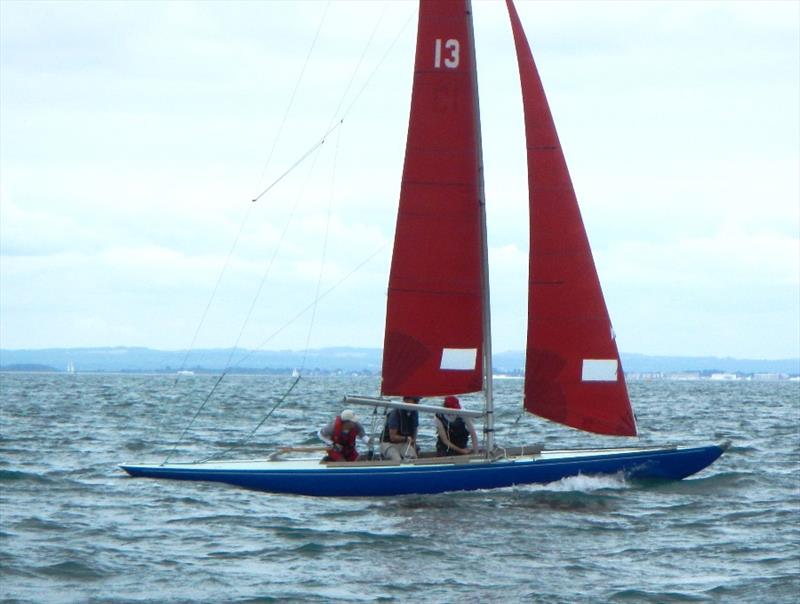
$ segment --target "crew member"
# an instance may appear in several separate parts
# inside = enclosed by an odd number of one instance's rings
[[[358,422],[353,410],[346,409],[329,424],[323,427],[319,432],[320,438],[332,444],[327,450],[327,461],[355,461],[359,455],[356,446],[357,438],[365,444],[369,442],[363,426]]]
[[[478,453],[478,441],[476,431],[470,418],[448,413],[436,413],[435,419],[437,434],[436,448],[438,456],[448,456]],[[457,397],[449,396],[444,399],[444,407],[450,409],[461,409],[460,403]],[[472,449],[467,448],[468,441],[471,437]]]
[[[381,453],[383,458],[398,461],[406,459],[413,459],[417,457],[417,449],[416,444],[418,425],[418,411],[397,408],[391,410],[387,417],[381,439]],[[403,397],[403,402],[409,404],[419,404],[420,397]]]

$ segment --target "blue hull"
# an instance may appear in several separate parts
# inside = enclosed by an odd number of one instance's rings
[[[325,464],[281,462],[254,463],[252,467],[236,467],[240,462],[231,462],[229,467],[216,467],[200,464],[177,464],[170,466],[148,466],[126,465],[121,466],[130,476],[166,479],[221,482],[259,491],[314,496],[359,497],[388,496],[408,494],[431,494],[455,491],[502,488],[517,485],[552,482],[576,475],[611,475],[621,473],[632,479],[679,480],[696,473],[713,463],[727,448],[725,444],[690,448],[628,449],[591,452],[574,451],[572,458],[565,453],[497,460],[466,463],[381,465],[359,464]]]

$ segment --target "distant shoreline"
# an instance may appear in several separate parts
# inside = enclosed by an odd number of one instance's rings
[[[66,373],[182,374],[218,374],[224,370],[231,374],[262,375],[283,375],[301,369],[305,375],[331,375],[380,376],[382,352],[379,348],[333,347],[302,351],[256,351],[244,349],[199,349],[187,354],[184,350],[168,351],[138,347],[94,347],[90,348],[61,348],[26,350],[0,349],[0,372]],[[700,379],[727,381],[746,379],[761,381],[777,381],[800,376],[800,358],[774,360],[707,357],[654,356],[622,352],[622,363],[627,380],[677,380]],[[520,350],[493,354],[493,373],[507,377],[521,377],[524,372],[525,355]]]
[[[651,382],[656,381],[677,382],[700,381],[718,383],[745,382],[770,383],[800,383],[800,375],[764,373],[706,374],[690,375],[665,373],[661,375],[626,373],[624,378],[629,382]],[[200,370],[189,375],[182,375],[176,372],[143,370],[79,371],[71,372],[50,367],[29,368],[10,366],[0,366],[0,374],[31,375],[55,375],[67,377],[86,376],[137,376],[141,377],[154,376],[171,376],[183,379],[191,379],[195,377],[217,377],[223,372],[219,370]],[[303,373],[304,377],[360,378],[367,377],[380,378],[380,373],[340,371],[323,372],[313,371]],[[255,377],[259,376],[292,377],[292,371],[244,369],[236,372],[227,372],[230,377]],[[494,374],[494,380],[523,380],[525,375]]]

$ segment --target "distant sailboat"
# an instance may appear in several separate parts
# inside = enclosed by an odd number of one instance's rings
[[[73,361],[69,360],[67,364],[66,371],[66,372],[70,374],[74,374],[75,372],[75,367]]]
[[[264,491],[322,496],[379,496],[496,488],[553,481],[580,474],[617,474],[649,479],[681,479],[704,469],[722,454],[727,445],[640,447],[548,451],[536,446],[502,447],[495,446],[487,247],[480,117],[470,1],[421,0],[410,119],[389,286],[383,360],[381,395],[431,397],[483,392],[484,411],[454,410],[431,405],[409,405],[384,398],[346,397],[345,402],[385,408],[408,408],[423,412],[446,412],[484,419],[485,451],[480,455],[422,458],[400,462],[385,460],[342,462],[280,459],[122,466],[131,476],[223,482]],[[606,435],[635,436],[637,431],[614,335],[570,177],[544,92],[526,37],[512,0],[507,0],[522,86],[527,152],[531,239],[524,408],[531,413],[580,430]]]

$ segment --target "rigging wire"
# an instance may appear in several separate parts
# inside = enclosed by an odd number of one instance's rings
[[[269,153],[266,160],[259,178],[259,183],[263,180],[275,151],[286,123],[304,75],[317,42],[331,4],[331,0],[327,1],[322,15],[318,24],[316,32],[305,58],[303,65],[299,74],[278,130]],[[252,201],[256,201],[262,194]],[[268,189],[275,184],[274,182]]]
[[[336,139],[336,144],[334,148],[329,197],[325,231],[322,248],[322,254],[314,299],[318,299],[325,270],[325,264],[327,257],[328,246],[335,193],[335,182],[341,138],[341,132]],[[386,4],[384,4],[383,9],[358,60],[345,89],[341,96],[339,104],[333,112],[331,121],[335,122],[354,82],[362,64],[370,48],[386,12]],[[314,304],[309,324],[304,350],[299,372],[303,371],[306,363],[313,333],[318,305]],[[328,133],[343,123],[344,117],[342,117],[335,124]],[[324,143],[324,137],[319,144]]]
[[[297,79],[271,148],[264,165],[259,181],[263,180],[264,175],[268,169],[286,123],[307,67],[316,45],[332,1],[328,0],[317,27],[314,37],[307,53],[302,67]],[[252,209],[252,204],[248,204],[236,236],[227,256],[194,334],[181,365],[180,371],[184,369],[190,355],[194,348],[200,332],[205,322],[210,309],[216,297],[222,279],[227,270],[234,252],[237,247]],[[203,402],[200,408],[181,435],[164,462],[168,460],[188,429],[208,401],[210,395]],[[224,371],[210,393],[213,393],[226,372]],[[229,365],[236,346],[234,346],[226,364]],[[180,375],[176,375],[173,387],[177,386]],[[156,433],[160,433],[164,417],[163,416]],[[252,311],[252,306],[245,323],[249,320],[249,316]],[[300,161],[304,159],[312,151],[309,151]],[[324,138],[317,146],[324,142]],[[259,286],[259,295],[261,290],[261,286]],[[237,342],[241,336],[240,332]]]
[[[344,103],[377,32],[386,11],[386,4],[381,13],[360,56],[338,105],[332,116],[332,125],[327,132],[288,168],[251,201],[255,203],[282,180],[315,151],[319,149],[325,142],[328,136],[340,127],[343,123],[343,117],[336,122],[336,117]],[[338,136],[334,154],[334,160],[331,177],[330,194],[323,245],[322,258],[315,296],[315,300],[319,295],[326,258],[332,212],[334,191],[334,184],[340,139]],[[239,342],[257,302],[269,272],[264,275],[236,342]],[[302,360],[301,369],[305,367],[306,360],[316,314],[316,306],[313,311],[306,342],[305,352]],[[329,1],[324,12],[312,45],[312,50],[317,40],[329,6]],[[276,257],[288,227],[288,223],[282,235],[270,264],[270,268]],[[311,48],[305,61],[301,75],[304,73],[311,55]],[[299,86],[299,78],[290,102],[291,107]],[[270,158],[276,146],[274,143],[270,155]],[[281,131],[285,123],[286,115],[281,126]],[[358,96],[364,91],[363,86]],[[317,153],[313,162],[319,157]],[[227,360],[229,365],[232,356]],[[309,176],[313,170],[313,164]]]
[[[331,2],[329,0],[326,4],[313,39],[305,58],[303,65],[295,83],[294,87],[269,153],[263,167],[259,181],[263,180],[264,175],[269,166],[280,139],[304,75],[323,26]],[[245,226],[248,220],[252,207],[248,205],[234,241],[230,249],[202,315],[199,323],[179,369],[183,370],[195,345],[213,302],[216,297],[222,279],[227,270],[234,252],[237,247]],[[324,139],[317,145],[324,143]],[[176,375],[176,384],[179,379]]]
[[[377,21],[372,29],[372,31],[356,64],[344,92],[341,96],[339,103],[332,115],[331,122],[335,121],[353,84],[367,53],[371,46],[380,25],[386,13],[387,5],[383,4],[383,9]],[[346,114],[344,113],[339,121],[342,122]],[[356,99],[360,96],[360,92],[355,98]],[[372,74],[367,79],[367,82],[370,79]],[[382,62],[382,60],[378,64],[379,66]],[[363,93],[364,86],[361,90]],[[374,69],[372,73],[374,74]]]
[[[192,426],[214,394],[222,381],[230,372],[263,347],[287,328],[298,320],[322,300],[329,295],[378,255],[387,247],[388,241],[368,256],[357,265],[340,280],[317,297],[276,330],[255,349],[250,351],[235,364],[224,369],[195,413],[176,441],[161,465],[166,464],[174,453],[188,431]],[[299,378],[299,376],[281,401],[282,402],[295,386]],[[263,425],[263,419],[258,426]]]
[[[211,294],[203,312],[199,323],[192,338],[190,345],[186,352],[180,367],[180,371],[184,370],[190,354],[194,349],[195,345],[213,302],[216,297],[220,285],[230,263],[231,259],[243,232],[252,208],[248,206],[240,225],[233,243],[228,253],[218,276]],[[173,386],[177,385],[180,375],[181,374],[177,374]]]
[[[349,272],[340,280],[321,294],[314,300],[302,309],[280,327],[273,332],[253,350],[241,358],[233,368],[237,367],[253,354],[265,346],[287,328],[298,320],[303,316],[317,304],[328,296],[373,259],[386,249],[388,242],[382,245],[363,260]]]
[[[376,64],[374,68],[367,78],[359,91],[356,95],[351,103],[347,108],[342,115],[342,120],[348,115],[369,85],[371,83],[372,79],[396,45],[402,35],[405,31],[411,20],[413,15],[410,15],[399,29],[395,37],[385,51],[381,58]]]
[[[217,388],[227,372],[223,372],[218,378],[210,391],[196,411],[190,421],[183,430],[171,449],[163,461],[160,465],[165,465],[176,451],[178,446],[182,441],[184,437],[204,408]]]
[[[380,441],[380,435],[377,431],[379,425],[382,429],[385,422],[384,417],[378,415],[378,407],[373,407],[371,417],[370,434],[368,442],[368,452],[369,454],[368,459],[372,459],[374,455],[375,440]]]
[[[318,142],[315,143],[286,170],[266,187],[263,191],[254,197],[250,202],[255,203],[289,174],[317,149],[323,145],[327,137],[343,123],[343,119],[342,119],[327,131]]]
[[[322,253],[319,272],[315,292],[315,300],[318,300],[324,273],[327,254],[335,187],[334,186],[339,147],[341,137],[337,136],[337,143],[335,147],[331,177],[331,182],[325,232],[323,240]],[[314,303],[309,324],[304,351],[301,363],[300,372],[304,370],[307,358],[314,326],[318,304]]]
[[[248,205],[236,236],[223,264],[213,289],[194,334],[189,347],[186,351],[179,370],[175,377],[172,388],[176,388],[181,376],[180,372],[184,370],[188,361],[189,356],[193,350],[200,332],[219,289],[219,287],[230,263],[231,259],[243,232],[252,208]],[[174,445],[162,464],[167,462],[182,439],[185,433],[194,421],[199,413],[205,405],[208,399],[206,399]],[[161,432],[167,413],[163,412],[156,429],[154,439],[157,440]],[[183,400],[189,395],[185,394],[179,397],[178,402]],[[216,383],[212,391],[216,388]]]
[[[259,283],[258,287],[243,321],[238,335],[228,357],[225,366],[229,367],[241,339],[251,318],[273,266],[281,249],[282,245],[293,219],[300,201],[304,195],[306,187],[314,171],[318,155],[317,155],[310,167],[307,177],[300,190],[297,194],[291,208],[290,212],[275,248]]]
[[[196,461],[193,463],[201,463],[220,458],[231,451],[247,443],[274,412],[285,400],[300,381],[301,376],[297,376],[289,388],[278,400],[254,428],[244,437],[238,442],[218,453]]]
[[[256,202],[308,158],[313,152],[321,147],[331,133],[340,127],[394,47],[411,20],[409,16],[381,58],[370,73],[356,95],[342,115],[317,142],[313,145],[283,173],[255,197],[251,201]],[[252,355],[254,351],[250,351],[234,365],[230,365],[233,355],[252,314],[280,245],[286,233],[285,229],[275,253],[259,286],[258,290],[223,371],[198,409],[175,443],[162,464],[166,463],[215,392],[226,375]],[[286,328],[306,313],[309,309],[313,310],[302,366],[305,365],[318,302],[331,293],[385,248],[384,244],[332,287],[320,294],[322,275],[321,269],[314,300],[260,344],[255,350],[259,350]],[[285,125],[299,87],[322,28],[330,4],[329,0],[321,18],[311,46],[307,55],[271,149],[262,171],[261,180],[270,163]],[[182,365],[182,369],[197,338],[240,237],[252,207],[252,202],[248,207],[236,238],[224,265]],[[342,106],[378,29],[386,10],[385,4],[384,9],[380,16],[364,49],[337,108],[333,115],[333,122]],[[300,380],[299,376],[286,393],[255,429],[254,433],[291,392]],[[327,248],[327,243],[332,209],[333,193],[331,193],[323,254]],[[338,138],[334,160],[334,174],[336,160],[340,138]],[[321,267],[324,267],[324,256]]]
[[[273,254],[261,279],[255,295],[252,301],[226,363],[226,367],[230,367],[231,362],[256,306],[275,261],[281,249],[282,245],[300,201],[305,193],[305,189],[313,173],[319,154],[317,152],[301,189],[297,195],[283,230],[274,250]],[[293,170],[324,143],[328,135],[338,128],[343,123],[340,119],[327,133],[287,170],[251,202],[256,202],[268,191]],[[327,243],[332,201],[330,201],[329,207],[325,238],[325,244],[323,252],[323,267],[324,265],[324,251],[327,247]],[[315,296],[319,296],[319,282]],[[337,156],[338,154],[338,137],[337,139]],[[296,382],[290,387],[295,388]],[[303,361],[303,368],[305,363],[305,355]],[[319,280],[321,281],[321,274]]]
[[[395,46],[411,20],[411,16],[408,18],[398,32],[393,40],[366,79],[363,85],[337,121],[336,116],[341,108],[354,80],[357,72],[383,16],[383,14],[376,25],[364,51],[359,61],[332,120],[336,123],[283,173],[274,180],[263,190],[250,201],[256,202],[305,160],[312,152],[323,144],[328,136],[342,124],[371,82],[374,76],[379,70]]]

